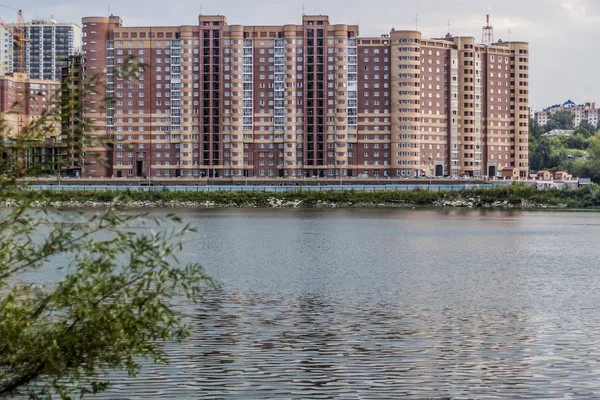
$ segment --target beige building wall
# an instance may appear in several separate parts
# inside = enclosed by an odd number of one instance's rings
[[[421,100],[421,63],[420,59],[421,47],[421,33],[414,31],[392,31],[390,35],[391,43],[391,111],[391,163],[393,167],[401,170],[401,175],[408,177],[421,176],[421,159],[420,154],[421,146],[421,110],[420,106]]]
[[[510,88],[514,91],[515,99],[513,112],[515,116],[515,135],[514,139],[515,145],[515,166],[519,168],[520,177],[523,178],[527,177],[529,169],[529,162],[528,158],[529,150],[528,146],[529,118],[528,114],[529,96],[529,47],[528,43],[522,42],[512,42],[508,45],[511,51],[511,64],[514,64],[514,70],[510,72],[514,73],[514,86]]]
[[[100,153],[107,161],[105,168],[88,159],[87,176],[234,177],[350,176],[393,177],[449,176],[493,176],[511,165],[527,173],[528,44],[519,42],[481,46],[471,37],[422,38],[420,31],[398,30],[376,37],[358,37],[358,25],[331,24],[327,16],[303,16],[302,24],[279,26],[229,25],[225,16],[200,16],[196,26],[124,28],[119,17],[84,17],[84,68],[88,77],[98,73],[106,82],[106,90],[101,87],[86,99],[86,117],[98,127],[89,135],[103,140],[114,139],[111,144],[90,148],[90,153]],[[147,69],[136,72],[145,78],[135,83],[118,77],[118,71],[128,71],[133,61],[145,64]],[[105,103],[105,97],[112,97],[115,102]]]

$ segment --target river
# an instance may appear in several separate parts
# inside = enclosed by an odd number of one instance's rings
[[[246,399],[356,399],[427,398],[591,398],[600,397],[600,214],[591,212],[384,210],[221,209],[180,211],[182,218],[198,230],[183,249],[182,261],[197,261],[223,283],[223,290],[207,292],[199,305],[185,308],[193,327],[193,337],[184,343],[168,345],[170,366],[145,366],[140,376],[131,379],[119,375],[115,386],[101,398]]]

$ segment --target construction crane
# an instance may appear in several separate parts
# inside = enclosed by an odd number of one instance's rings
[[[30,40],[25,37],[25,29],[23,25],[23,11],[18,9],[17,18],[17,23],[12,25],[0,18],[0,25],[5,29],[12,34],[15,51],[17,58],[17,71],[15,71],[14,76],[18,83],[19,87],[18,95],[19,99],[16,104],[15,112],[17,115],[17,135],[19,135],[25,124],[25,82],[27,79],[27,74],[25,70],[25,44]]]
[[[16,113],[16,128],[14,133],[13,150],[15,159],[14,164],[16,168],[17,174],[20,174],[28,163],[29,154],[28,145],[24,145],[28,140],[29,134],[25,126],[26,116],[27,111],[26,102],[28,94],[26,91],[27,75],[25,65],[25,61],[26,43],[30,40],[26,38],[25,33],[22,10],[3,5],[2,7],[14,9],[18,11],[17,24],[10,24],[0,18],[0,25],[8,31],[12,36],[15,49],[14,53],[16,57],[16,71],[12,74],[15,80],[17,100],[12,108],[12,113]]]
[[[18,16],[16,24],[10,24],[0,18],[0,25],[10,32],[13,37],[14,44],[17,48],[17,65],[18,69],[17,73],[25,73],[24,67],[25,43],[29,41],[25,36],[22,10],[18,10]]]
[[[25,73],[25,45],[29,40],[25,37],[24,24],[23,13],[21,9],[0,4],[1,7],[9,8],[17,11],[17,24],[9,24],[0,17],[0,25],[12,34],[13,38],[14,44],[17,48],[17,66],[18,70],[17,73]]]
[[[18,9],[18,16],[16,24],[9,24],[0,18],[0,26],[4,27],[7,31],[11,33],[13,38],[13,42],[16,49],[17,67],[17,71],[14,72],[14,76],[19,86],[18,95],[19,98],[17,102],[15,111],[17,114],[17,137],[21,132],[25,123],[25,82],[27,79],[27,75],[25,69],[25,53],[26,43],[30,40],[25,37],[25,35],[22,10]],[[11,7],[4,6],[4,7],[11,8]]]

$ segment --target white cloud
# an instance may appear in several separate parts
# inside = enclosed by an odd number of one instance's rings
[[[267,25],[300,23],[303,3],[308,14],[329,14],[332,23],[359,24],[362,35],[377,35],[388,32],[393,26],[397,29],[414,29],[414,16],[419,15],[419,27],[426,37],[445,35],[447,28],[447,20],[451,21],[450,31],[456,35],[473,36],[481,40],[481,28],[485,21],[485,14],[490,14],[496,37],[507,41],[509,28],[513,40],[529,41],[531,50],[530,88],[532,104],[539,105],[559,102],[570,93],[575,101],[600,100],[600,81],[593,79],[599,55],[588,47],[600,33],[600,0],[423,0],[410,2],[402,0],[380,0],[376,2],[360,0],[222,0],[216,2],[204,2],[200,0],[169,0],[166,8],[164,0],[18,0],[4,0],[3,3],[14,2],[23,9],[27,18],[41,17],[53,15],[60,21],[80,22],[83,16],[108,14],[107,7],[110,2],[112,12],[123,17],[125,25],[175,25],[196,23],[202,2],[205,14],[222,14],[228,16],[230,24]],[[10,10],[0,9],[3,19],[14,20]]]

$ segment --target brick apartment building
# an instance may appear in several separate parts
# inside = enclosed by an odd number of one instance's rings
[[[6,125],[3,133],[5,137],[12,137],[16,135],[18,131],[18,121],[20,113],[24,125],[29,123],[34,119],[39,117],[45,112],[54,106],[54,98],[57,92],[60,88],[60,82],[54,81],[31,79],[25,79],[22,74],[0,76],[0,113]]]
[[[99,74],[106,77],[106,85],[86,97],[84,116],[98,127],[90,136],[110,140],[110,144],[86,149],[82,174],[87,177],[222,177],[287,177],[298,176],[355,177],[359,175],[401,177],[432,176],[497,176],[503,168],[517,168],[521,177],[528,175],[528,44],[523,42],[501,42],[486,46],[477,44],[473,37],[422,38],[420,32],[395,30],[378,37],[360,37],[357,25],[331,25],[327,16],[303,16],[301,25],[267,26],[228,25],[226,17],[201,15],[198,25],[170,27],[124,27],[119,16],[83,18],[83,78]],[[132,69],[140,75],[133,81],[122,77]]]
[[[57,117],[48,115],[50,110],[55,106],[56,95],[60,88],[60,82],[45,80],[27,79],[23,73],[0,76],[0,123],[1,127],[0,150],[0,161],[2,168],[6,167],[11,168],[11,158],[17,138],[29,138],[31,142],[31,147],[25,160],[29,166],[36,164],[42,171],[60,170],[61,147],[60,124]],[[27,128],[43,115],[47,115],[46,123],[36,130]]]

